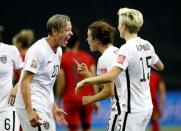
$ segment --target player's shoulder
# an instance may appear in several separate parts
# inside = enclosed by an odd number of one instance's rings
[[[112,46],[111,49],[111,53],[115,54],[116,56],[118,54],[119,48],[114,46]]]
[[[139,37],[138,41],[138,45],[139,43],[144,45],[145,45],[145,44],[151,47],[152,47],[152,44],[147,40]]]
[[[9,52],[11,52],[18,51],[17,47],[15,45],[11,45],[3,43],[1,43],[2,45],[2,49],[7,50]]]
[[[40,39],[30,46],[27,52],[27,53],[36,52],[40,54],[45,50],[46,45],[45,44],[44,45],[45,41],[42,37],[42,39]]]
[[[100,62],[105,61],[106,62],[107,60],[107,62],[111,60],[114,60],[117,56],[117,54],[119,50],[120,49],[114,46],[110,46],[99,58],[98,61],[102,61]]]

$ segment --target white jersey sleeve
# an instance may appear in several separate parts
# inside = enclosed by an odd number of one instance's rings
[[[127,66],[128,68],[129,62],[129,54],[127,48],[126,50],[126,46],[123,45],[119,50],[117,57],[116,63],[113,65],[119,67],[124,70],[126,70]]]
[[[159,58],[155,52],[155,51],[152,45],[150,43],[150,46],[152,50],[152,58],[151,65],[152,65],[156,64],[159,59]]]
[[[40,66],[41,62],[43,62],[43,60],[42,55],[40,55],[38,54],[42,53],[34,48],[34,50],[32,49],[29,50],[26,55],[25,60],[24,70],[30,71],[31,72],[35,74],[37,74],[38,70]]]
[[[101,56],[98,61],[97,68],[97,75],[100,75],[105,73],[111,70],[112,67],[114,62],[115,62],[117,57],[117,53],[119,49],[113,46],[110,47],[106,50],[105,51]]]
[[[103,74],[107,72],[109,67],[108,67],[107,63],[105,59],[100,59],[98,60],[97,69],[97,75],[99,75]]]

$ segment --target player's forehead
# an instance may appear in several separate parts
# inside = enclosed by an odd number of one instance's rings
[[[71,21],[66,21],[65,24],[64,29],[68,30],[66,29],[72,29],[72,26]]]

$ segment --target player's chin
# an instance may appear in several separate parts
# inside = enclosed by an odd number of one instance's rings
[[[90,47],[90,51],[92,52],[96,51],[94,48]]]
[[[62,43],[61,44],[62,47],[66,47],[68,42],[69,41],[65,41]]]

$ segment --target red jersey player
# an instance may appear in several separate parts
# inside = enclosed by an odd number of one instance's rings
[[[163,107],[165,99],[165,84],[160,74],[155,71],[151,71],[150,80],[150,88],[151,94],[153,105],[153,111],[152,115],[151,120],[152,131],[159,131],[159,124],[158,120],[161,118],[163,110]]]
[[[77,66],[74,60],[78,61],[80,63],[85,63],[88,67],[90,71],[95,73],[95,61],[91,55],[85,51],[79,50],[80,40],[78,32],[74,32],[76,31],[74,29],[73,35],[70,39],[67,45],[66,50],[63,54],[61,64],[61,68],[64,75],[60,76],[61,81],[58,85],[60,96],[63,96],[63,100],[64,108],[65,112],[67,112],[66,119],[68,123],[68,125],[69,131],[78,131],[80,127],[79,127],[81,123],[82,129],[83,131],[87,131],[90,130],[92,115],[93,111],[93,107],[97,107],[95,108],[98,109],[98,107],[93,105],[93,104],[86,105],[82,105],[82,96],[89,95],[93,95],[94,93],[92,86],[89,86],[83,90],[77,95],[74,92],[77,82],[78,82],[84,78],[83,75],[79,74],[77,71]]]

